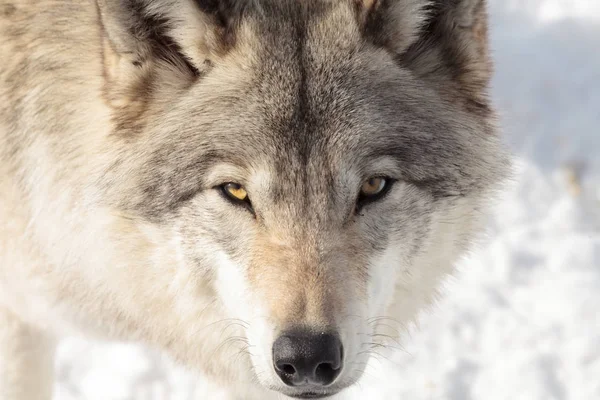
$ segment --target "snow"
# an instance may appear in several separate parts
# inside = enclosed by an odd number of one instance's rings
[[[459,273],[447,283],[446,297],[433,309],[423,313],[419,327],[405,336],[402,350],[368,370],[366,379],[346,396],[351,399],[472,400],[600,400],[600,0],[493,0],[491,5],[492,25],[492,46],[497,65],[493,92],[501,113],[506,139],[518,158],[517,175],[492,217],[488,240],[461,263]],[[163,356],[137,345],[99,343],[69,338],[58,350],[56,399],[61,400],[186,400],[205,398],[206,382],[175,366]]]

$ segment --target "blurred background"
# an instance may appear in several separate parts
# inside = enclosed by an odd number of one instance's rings
[[[465,400],[600,400],[600,0],[490,0],[492,50],[497,67],[492,93],[499,109],[506,142],[517,156],[517,174],[491,220],[488,240],[460,264],[459,273],[447,282],[445,299],[422,315],[419,326],[405,336],[402,347],[392,359],[382,361],[368,371],[364,382],[347,395],[350,399]],[[76,338],[64,341],[59,350],[57,400],[179,400],[206,399],[207,382],[198,382],[198,376],[174,366],[162,356],[140,346],[95,343]]]

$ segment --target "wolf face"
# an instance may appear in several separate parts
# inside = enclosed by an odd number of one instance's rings
[[[108,105],[110,133],[100,139],[90,175],[82,178],[87,208],[82,238],[71,243],[69,254],[88,253],[86,272],[73,272],[83,289],[68,287],[83,324],[122,337],[140,339],[166,349],[182,361],[226,379],[246,379],[295,398],[315,398],[337,393],[359,379],[374,347],[386,345],[434,296],[437,285],[481,229],[481,210],[504,173],[506,162],[493,125],[493,110],[485,94],[490,76],[484,1],[369,0],[141,1],[99,1],[102,30],[102,100]],[[55,256],[68,265],[68,257]]]

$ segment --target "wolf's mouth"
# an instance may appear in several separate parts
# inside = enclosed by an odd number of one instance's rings
[[[302,393],[296,394],[288,396],[299,399],[319,399],[326,398],[331,396],[336,393],[325,393],[310,392],[306,392]]]

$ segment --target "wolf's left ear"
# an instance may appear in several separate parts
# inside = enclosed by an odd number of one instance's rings
[[[356,6],[359,23],[365,36],[376,44],[385,47],[398,54],[402,53],[413,43],[418,39],[419,32],[426,22],[428,10],[428,1],[424,0],[353,0]]]
[[[392,51],[399,62],[424,79],[436,83],[436,87],[448,87],[452,85],[470,101],[484,106],[487,102],[486,93],[492,73],[492,64],[489,56],[488,33],[487,0],[359,0],[367,12],[365,19],[366,33],[375,32],[373,38],[380,44]]]

